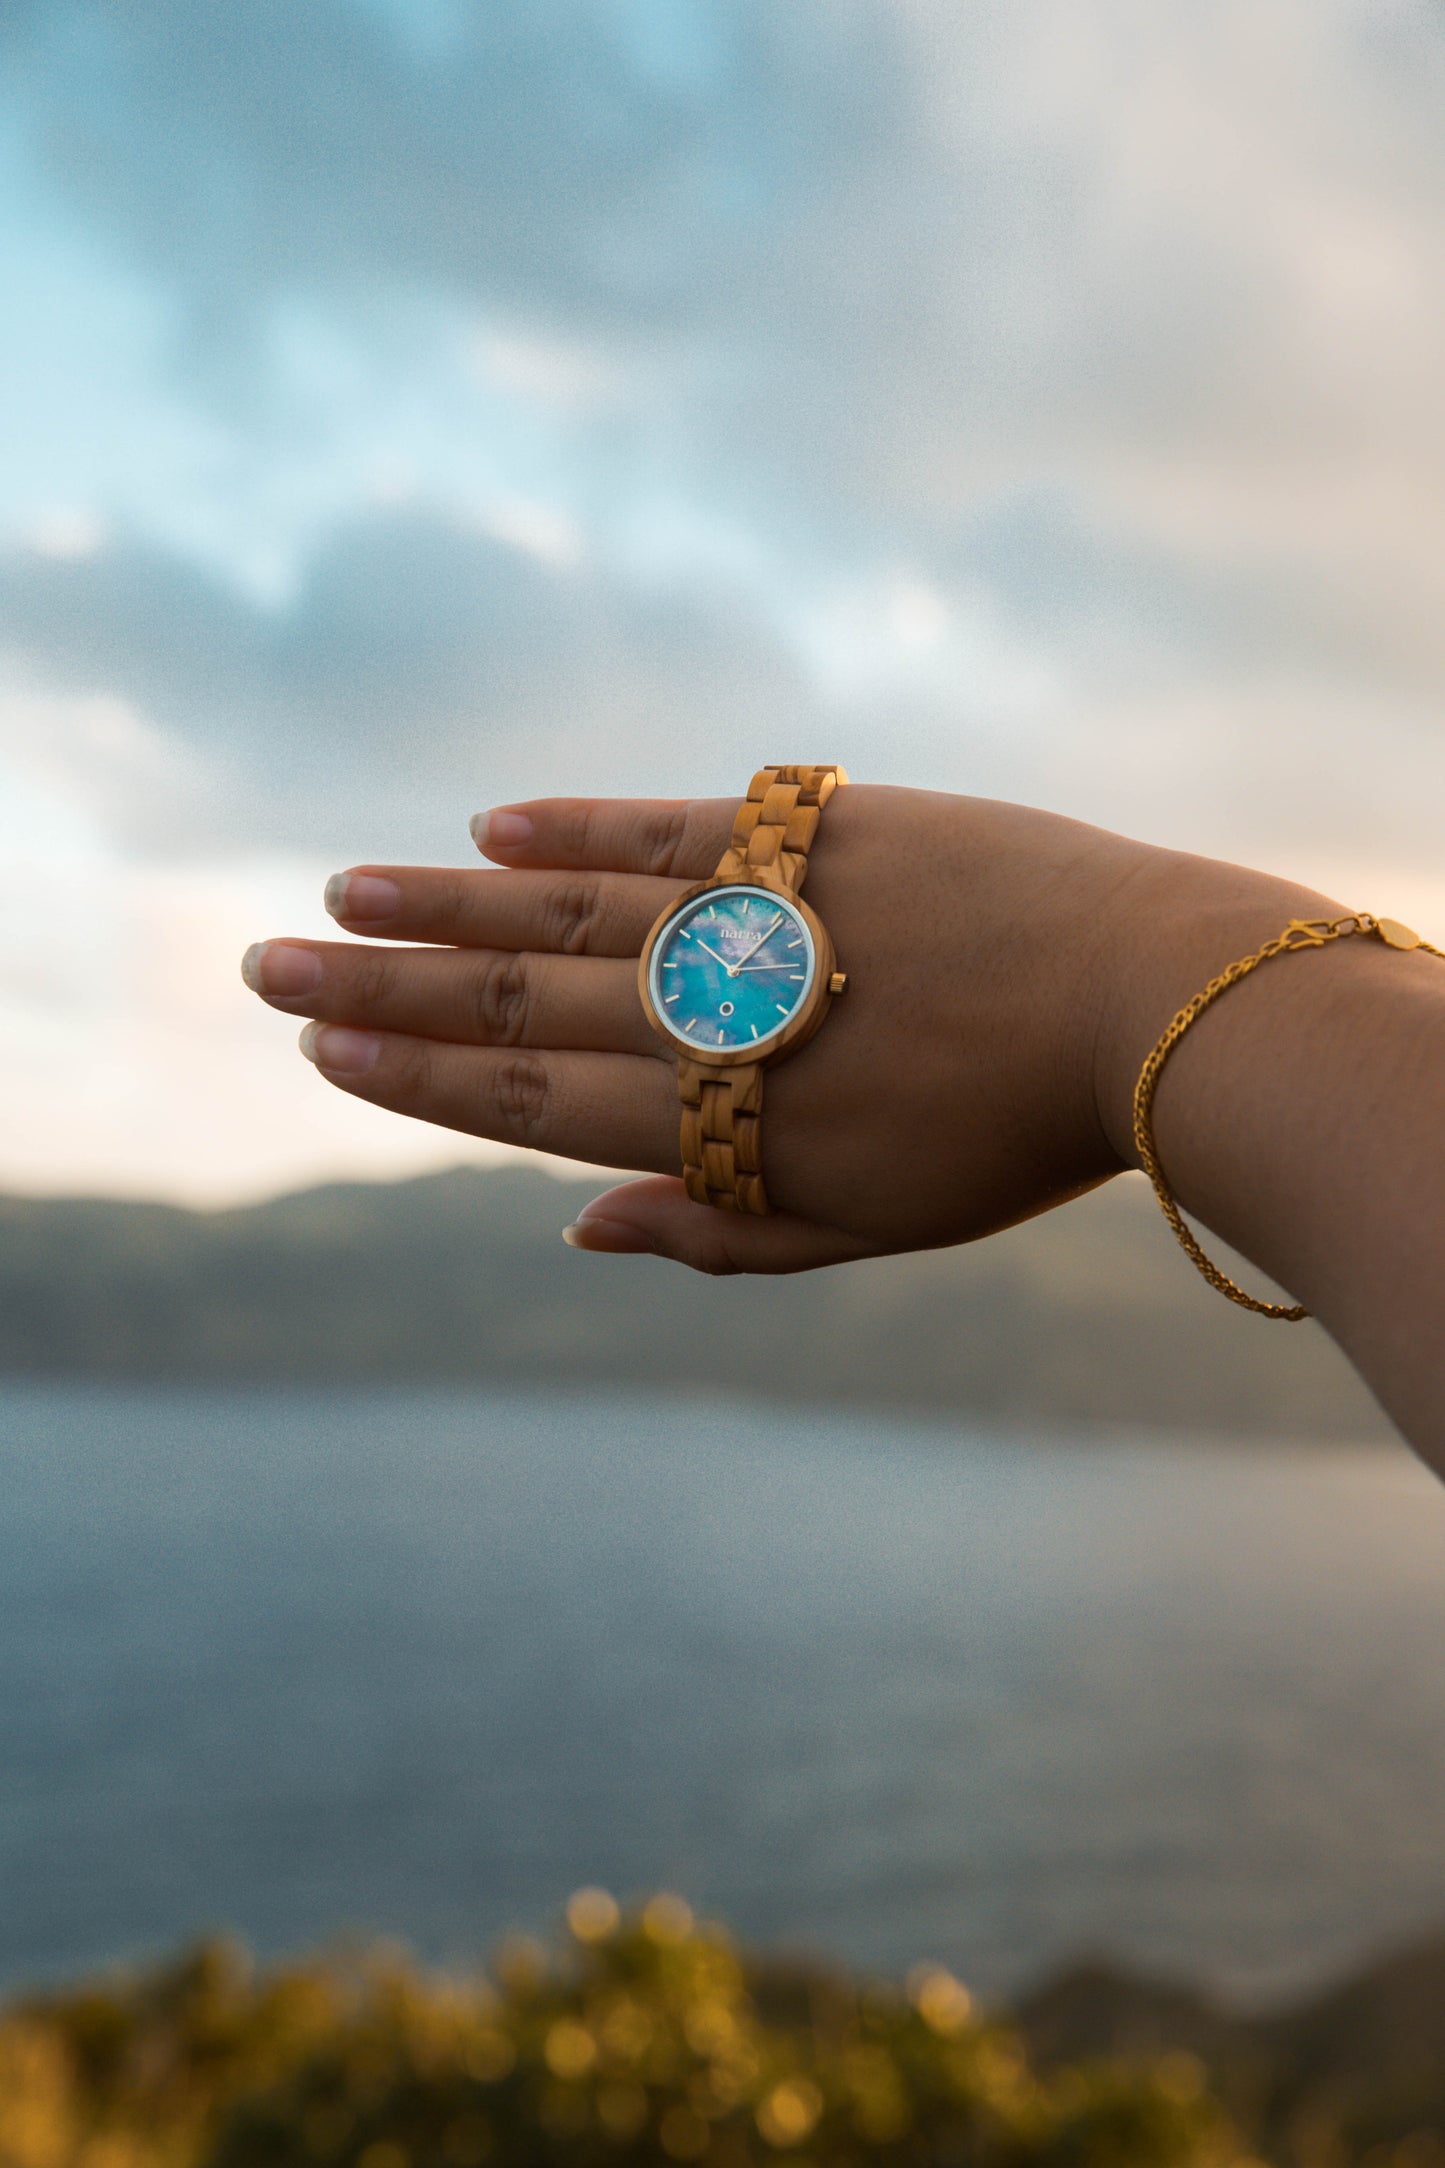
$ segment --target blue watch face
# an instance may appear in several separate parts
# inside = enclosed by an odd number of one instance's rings
[[[684,908],[659,936],[650,958],[649,985],[654,1006],[676,1036],[702,1052],[764,1046],[783,1029],[809,991],[816,968],[814,945],[803,915],[784,898],[766,890],[741,886],[710,890]]]

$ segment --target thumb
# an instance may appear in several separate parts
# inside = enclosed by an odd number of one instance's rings
[[[613,1254],[654,1254],[710,1274],[796,1272],[878,1254],[862,1240],[785,1212],[761,1216],[726,1211],[692,1202],[680,1178],[652,1177],[618,1186],[589,1203],[574,1224],[564,1229],[564,1240],[574,1248]]]

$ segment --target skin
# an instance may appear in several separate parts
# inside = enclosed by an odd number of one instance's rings
[[[813,853],[805,892],[831,933],[850,986],[810,1045],[768,1073],[764,1129],[768,1219],[693,1206],[676,1175],[678,1118],[673,1057],[647,1027],[636,992],[636,959],[653,920],[686,885],[712,873],[727,841],[736,802],[538,801],[477,817],[473,835],[499,871],[363,866],[328,883],[327,909],[366,946],[293,939],[257,944],[242,966],[248,984],[274,1008],[311,1019],[301,1046],[328,1082],[378,1105],[455,1129],[595,1163],[651,1170],[592,1203],[567,1238],[593,1252],[651,1252],[708,1272],[789,1272],[892,1251],[969,1241],[1055,1206],[1135,1165],[1130,1108],[1140,1064],[1174,1013],[1219,970],[1300,918],[1340,918],[1353,907],[1256,871],[1156,848],[1036,810],[946,794],[857,786],[835,794]],[[1318,1315],[1422,1454],[1445,1469],[1445,1338],[1436,1316],[1445,1263],[1445,963],[1359,938],[1272,962],[1225,996],[1186,1036],[1162,1077],[1154,1114],[1159,1155],[1184,1208]]]

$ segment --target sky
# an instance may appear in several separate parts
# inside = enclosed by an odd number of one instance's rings
[[[0,48],[0,1187],[228,1202],[335,1176],[391,1176],[487,1152],[330,1091],[295,1053],[295,1028],[243,993],[236,960],[254,937],[328,932],[319,894],[328,872],[363,860],[473,863],[466,818],[486,804],[556,791],[733,794],[763,759],[837,759],[865,778],[1019,798],[1167,843],[1267,865],[1445,939],[1445,125],[1443,0],[678,0],[4,0]]]

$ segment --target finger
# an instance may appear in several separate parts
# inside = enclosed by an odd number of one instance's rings
[[[563,1235],[571,1247],[609,1254],[656,1254],[709,1274],[789,1273],[858,1259],[878,1253],[855,1238],[792,1214],[778,1213],[763,1217],[718,1210],[689,1200],[683,1183],[674,1177],[660,1177],[622,1185],[591,1201]]]
[[[325,890],[326,909],[346,930],[385,939],[512,950],[534,950],[574,955],[636,957],[653,922],[681,891],[682,882],[639,875],[473,870],[421,867],[361,867],[330,877]]]
[[[593,1163],[661,1171],[677,1164],[677,1092],[667,1065],[654,1059],[599,1052],[498,1050],[313,1022],[301,1034],[301,1050],[329,1082],[380,1107],[464,1133]]]
[[[574,1048],[656,1056],[663,1050],[640,1005],[635,966],[630,962],[486,950],[356,947],[330,942],[272,941],[248,949],[242,968],[247,984],[277,1009],[322,1021],[467,1045],[503,1048]]]
[[[471,824],[473,839],[485,855],[506,866],[593,869],[694,880],[712,875],[729,841],[737,809],[737,799],[686,801],[603,799],[548,799],[497,809],[475,816]]]

